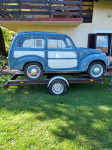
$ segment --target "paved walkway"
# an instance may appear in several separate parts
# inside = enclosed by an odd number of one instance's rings
[[[24,73],[22,71],[16,70],[4,69],[1,71],[4,73],[8,73],[12,74],[17,73]]]

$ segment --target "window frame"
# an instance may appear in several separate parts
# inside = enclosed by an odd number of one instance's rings
[[[109,52],[105,53],[108,57],[109,56],[111,55],[112,57],[112,33],[97,33],[93,34],[89,34],[88,39],[88,48],[92,48],[93,47],[89,47],[91,46],[90,43],[91,39],[92,40],[90,35],[94,35],[93,42],[94,40],[94,45],[93,43],[94,47],[93,48],[96,49],[97,40],[97,36],[108,36],[108,40],[109,38],[108,43],[108,51]]]

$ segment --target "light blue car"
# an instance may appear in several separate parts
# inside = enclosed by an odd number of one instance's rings
[[[8,64],[11,69],[16,70],[22,70],[27,78],[31,80],[36,80],[41,78],[43,74],[65,74],[63,73],[69,74],[67,73],[73,74],[77,74],[84,73],[88,74],[90,78],[99,78],[103,76],[108,66],[107,56],[100,50],[96,49],[78,48],[77,48],[73,42],[70,37],[64,34],[45,32],[22,32],[17,34],[14,38],[10,47],[9,54],[9,60]]]

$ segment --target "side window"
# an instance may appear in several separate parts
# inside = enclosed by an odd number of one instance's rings
[[[44,48],[45,46],[45,41],[44,37],[22,37],[24,38],[20,38],[17,42],[17,47],[26,48]]]
[[[22,48],[32,48],[33,46],[33,39],[30,37],[24,37],[20,38],[17,42],[17,47]]]
[[[63,49],[66,48],[67,45],[66,44],[63,38],[51,37],[49,37],[48,40],[48,48],[52,48],[61,49],[59,48]]]
[[[35,37],[33,38],[34,42],[34,48],[44,48],[45,46],[45,41],[44,37]]]

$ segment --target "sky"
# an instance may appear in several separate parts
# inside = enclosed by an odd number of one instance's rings
[[[104,35],[103,36],[99,35],[97,37],[97,42],[96,47],[108,47],[108,36]]]

